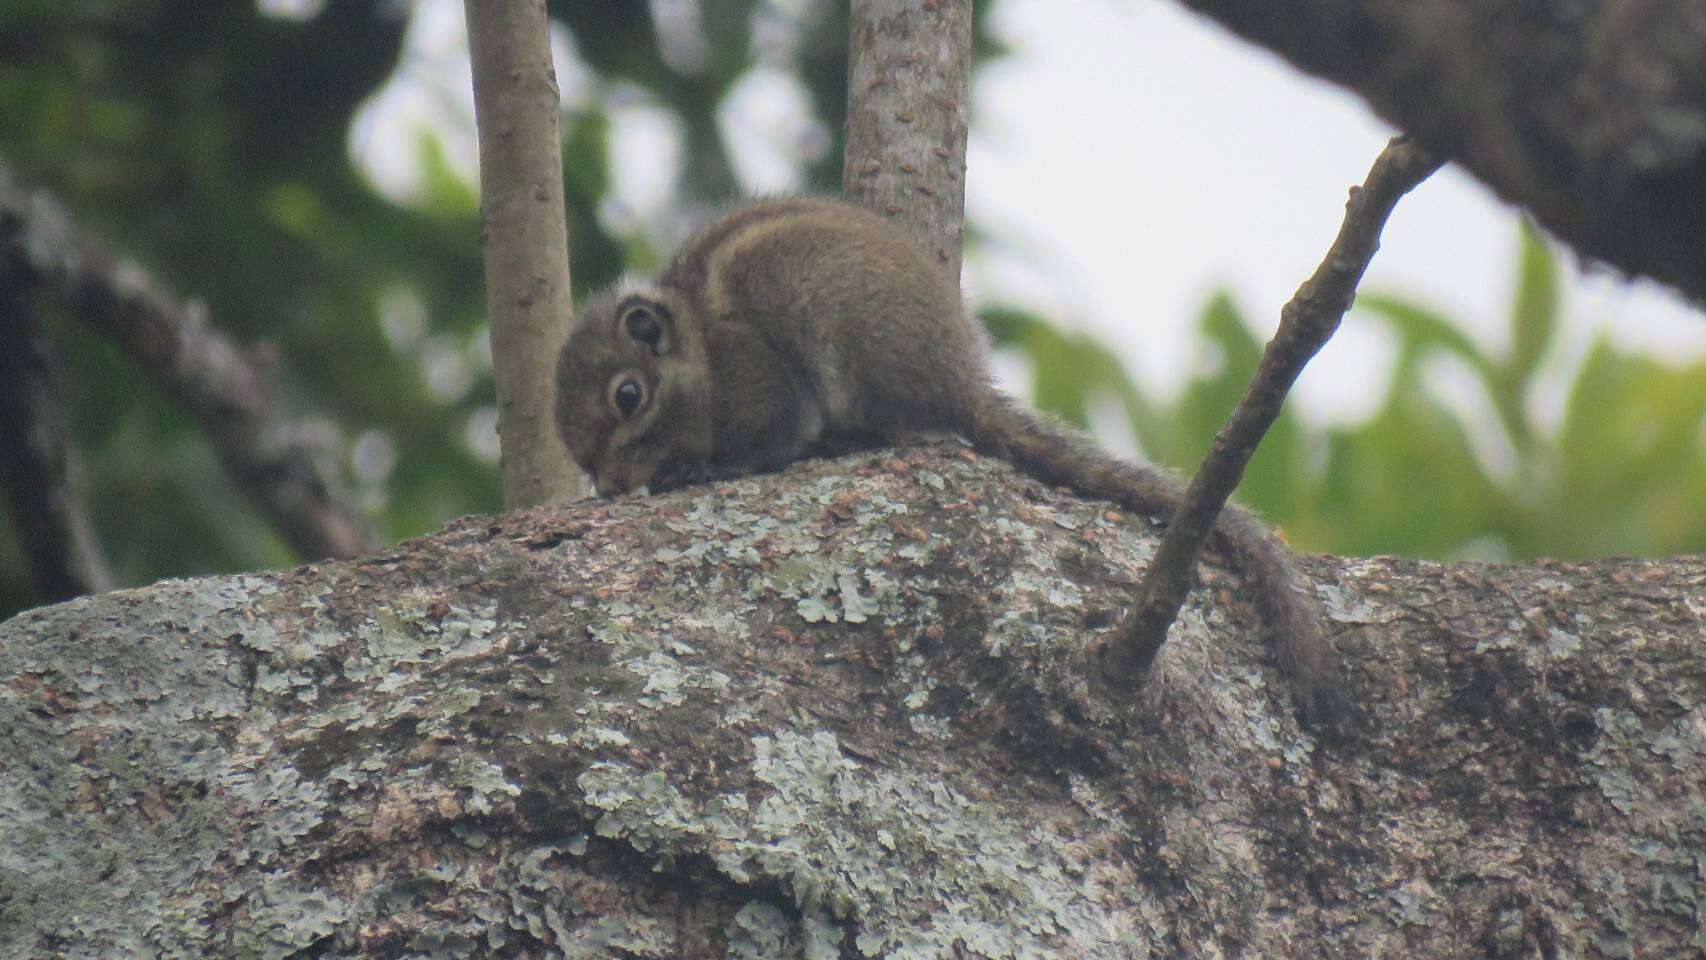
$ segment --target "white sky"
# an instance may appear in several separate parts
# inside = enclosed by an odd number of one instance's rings
[[[1264,339],[1293,290],[1315,268],[1337,228],[1348,186],[1360,181],[1390,133],[1353,95],[1302,77],[1275,58],[1162,0],[999,0],[994,27],[1015,53],[981,73],[974,95],[975,114],[967,184],[969,214],[996,242],[968,261],[967,288],[974,301],[992,297],[1040,308],[1055,321],[1089,329],[1120,351],[1141,381],[1154,389],[1174,390],[1195,363],[1188,332],[1209,293],[1227,286]],[[1517,243],[1517,214],[1464,174],[1448,167],[1401,202],[1362,289],[1411,294],[1458,321],[1484,346],[1501,347]],[[424,126],[441,132],[456,163],[473,176],[472,110],[460,1],[419,0],[401,78],[375,99],[357,125],[351,149],[385,190],[408,193],[416,131]],[[1563,383],[1597,330],[1608,329],[1618,343],[1681,359],[1706,356],[1706,316],[1650,283],[1631,284],[1602,272],[1582,276],[1571,262],[1565,307],[1567,347],[1552,358],[1535,408],[1550,420],[1561,408]],[[743,181],[753,191],[796,186],[788,158],[813,141],[800,89],[782,73],[759,71],[730,96],[721,119]],[[618,200],[606,213],[621,220],[655,224],[678,159],[677,138],[665,115],[622,91],[614,91]],[[1317,421],[1356,419],[1376,403],[1391,345],[1376,324],[1353,316],[1301,380],[1296,397],[1305,415]],[[1483,416],[1473,389],[1445,363],[1430,382],[1449,403]],[[559,81],[570,104],[595,95],[559,36]]]

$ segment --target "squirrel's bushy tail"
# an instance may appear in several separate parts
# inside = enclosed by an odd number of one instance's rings
[[[988,401],[971,415],[967,438],[979,452],[1005,459],[1043,481],[1073,489],[1081,495],[1105,499],[1129,511],[1166,520],[1172,516],[1182,497],[1182,486],[1162,469],[1121,459],[1108,454],[1080,433],[1029,411],[1010,398],[991,389]],[[1297,567],[1295,555],[1250,513],[1230,504],[1221,513],[1215,527],[1216,546],[1225,551],[1253,584],[1268,628],[1273,632],[1273,649],[1278,668],[1292,685],[1295,701],[1306,720],[1334,723],[1345,713],[1346,705],[1337,666],[1325,637],[1314,599],[1304,593],[1309,580]]]

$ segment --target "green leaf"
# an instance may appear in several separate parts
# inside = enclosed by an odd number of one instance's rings
[[[1674,367],[1651,358],[1623,353],[1603,338],[1594,345],[1573,385],[1558,440],[1559,461],[1547,511],[1557,518],[1558,527],[1547,536],[1547,552],[1565,556],[1585,556],[1608,552],[1649,553],[1691,552],[1706,549],[1706,363]]]
[[[1421,348],[1440,349],[1460,358],[1489,382],[1495,376],[1496,364],[1449,319],[1425,307],[1405,299],[1376,293],[1366,293],[1357,295],[1355,307],[1369,312],[1386,321],[1407,345]]]
[[[1375,417],[1353,428],[1334,431],[1329,438],[1326,478],[1310,525],[1291,524],[1293,535],[1311,545],[1336,552],[1361,553],[1387,552],[1415,556],[1450,557],[1458,554],[1481,537],[1497,534],[1512,514],[1508,500],[1486,474],[1474,453],[1465,429],[1454,413],[1419,391],[1395,394]]]
[[[1553,340],[1556,330],[1561,298],[1557,264],[1544,238],[1532,224],[1525,220],[1520,231],[1519,273],[1511,313],[1511,355],[1504,368],[1513,390],[1522,390]]]
[[[1504,368],[1485,353],[1450,320],[1424,306],[1390,295],[1364,294],[1357,297],[1356,306],[1387,322],[1400,337],[1399,353],[1394,365],[1390,393],[1397,394],[1418,391],[1422,363],[1431,350],[1443,351],[1465,362],[1488,392],[1512,447],[1521,453],[1529,447],[1533,433],[1523,402],[1523,388],[1506,373]]]
[[[1143,415],[1146,403],[1112,351],[1088,335],[1066,331],[1033,314],[1012,308],[986,309],[981,318],[997,346],[1020,350],[1030,362],[1033,374],[1032,399],[1036,406],[1081,429],[1088,428],[1092,404],[1112,394],[1134,421]]]
[[[449,218],[477,219],[480,212],[479,194],[475,186],[463,178],[452,166],[441,138],[431,131],[423,130],[419,134],[417,147],[422,175],[420,206],[424,211]]]

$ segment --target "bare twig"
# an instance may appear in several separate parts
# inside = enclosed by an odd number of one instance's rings
[[[0,485],[4,486],[18,539],[43,602],[55,602],[108,589],[109,578],[81,491],[79,462],[69,439],[65,410],[55,387],[55,373],[47,347],[40,334],[29,290],[9,270],[0,272],[0,334]]]
[[[554,360],[567,335],[571,310],[559,119],[560,97],[551,57],[545,0],[464,0],[471,52],[479,150],[486,280],[497,397],[504,503],[511,510],[581,493],[579,472],[571,467],[553,426]]]
[[[844,180],[845,196],[904,222],[958,281],[960,272],[972,28],[971,0],[853,0],[850,13],[850,58]]]
[[[329,444],[313,441],[301,425],[282,419],[265,377],[237,346],[207,322],[204,308],[174,299],[137,265],[120,261],[75,229],[66,213],[44,195],[23,190],[0,169],[0,260],[18,281],[62,290],[80,317],[115,342],[191,416],[238,484],[266,514],[299,557],[310,560],[357,555],[374,546],[368,525],[344,498]]]
[[[1110,672],[1125,676],[1145,676],[1195,579],[1196,564],[1204,543],[1256,447],[1278,415],[1288,391],[1306,363],[1332,335],[1354,299],[1357,285],[1378,247],[1381,230],[1398,200],[1438,168],[1441,161],[1402,136],[1391,141],[1376,160],[1363,186],[1352,188],[1341,229],[1320,265],[1282,310],[1278,331],[1267,346],[1254,377],[1192,479],[1144,578],[1132,623],[1106,655]]]

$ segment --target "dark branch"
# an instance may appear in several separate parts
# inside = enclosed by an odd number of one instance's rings
[[[845,196],[905,223],[958,283],[962,247],[969,87],[972,50],[971,0],[854,0],[850,12],[850,56],[844,175]]]
[[[55,602],[109,589],[109,577],[81,495],[79,463],[70,442],[65,410],[56,389],[55,369],[40,331],[29,290],[8,270],[0,269],[0,485],[4,487],[18,539],[43,602]]]
[[[1440,161],[1401,136],[1386,145],[1360,189],[1353,186],[1341,228],[1322,263],[1282,310],[1278,331],[1267,346],[1255,374],[1232,415],[1214,439],[1170,523],[1143,582],[1132,623],[1106,655],[1112,676],[1145,676],[1195,580],[1195,570],[1202,547],[1257,446],[1278,415],[1288,391],[1305,365],[1333,334],[1354,299],[1357,285],[1378,248],[1381,230],[1398,200],[1438,168]]]
[[[1180,0],[1252,42],[1273,50],[1304,70],[1359,93],[1384,118],[1459,164],[1504,198],[1528,208],[1542,224],[1581,253],[1706,300],[1706,115],[1706,18],[1699,3],[1668,0],[1487,2],[1483,0],[1309,0],[1283,4],[1254,0]]]
[[[217,453],[228,472],[274,524],[294,551],[305,560],[355,556],[373,547],[369,526],[343,497],[332,451],[308,438],[300,425],[281,418],[266,378],[235,344],[208,323],[204,308],[173,298],[137,265],[120,261],[74,227],[67,214],[43,194],[26,191],[0,170],[0,261],[19,282],[62,290],[79,317],[116,342],[150,377],[188,412]]]

